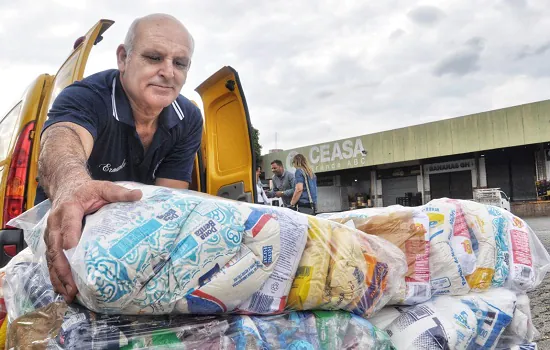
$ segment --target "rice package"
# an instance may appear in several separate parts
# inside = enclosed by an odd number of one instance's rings
[[[345,212],[329,214],[322,216],[333,221],[350,225],[365,233],[380,237],[399,247],[406,256],[408,268],[404,282],[395,296],[389,303],[394,304],[416,304],[428,300],[431,295],[429,260],[430,245],[429,240],[429,221],[427,215],[417,209],[398,206],[392,206],[387,208],[375,208],[361,209]]]
[[[472,248],[472,242],[464,214],[457,204],[442,200],[433,200],[421,208],[429,218],[430,231],[430,276],[433,295],[460,295],[468,293],[470,288],[465,277],[474,272],[476,267],[476,257]]]

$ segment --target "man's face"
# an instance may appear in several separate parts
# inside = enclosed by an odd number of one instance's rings
[[[278,176],[281,176],[283,174],[284,170],[285,169],[281,166],[276,165],[275,163],[271,165],[271,169],[274,174]]]
[[[121,73],[121,79],[125,90],[131,101],[145,111],[151,110],[155,111],[160,110],[170,105],[178,96],[186,80],[191,61],[191,56],[193,48],[191,40],[185,28],[175,22],[167,20],[161,20],[143,22],[137,25],[133,48],[128,57],[124,48],[120,46],[117,52],[119,69]]]

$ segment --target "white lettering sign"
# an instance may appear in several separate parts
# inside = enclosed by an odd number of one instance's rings
[[[315,171],[328,171],[346,168],[358,167],[367,165],[367,152],[364,148],[361,137],[354,139],[350,139],[317,146],[312,146],[309,150],[309,159]]]

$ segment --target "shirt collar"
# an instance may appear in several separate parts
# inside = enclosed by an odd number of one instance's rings
[[[117,121],[122,122],[134,128],[135,128],[135,124],[132,111],[129,100],[122,86],[120,79],[120,72],[118,71],[113,79],[111,88],[112,114]],[[159,117],[159,122],[168,130],[177,125],[185,116],[177,100],[167,107],[163,109]]]

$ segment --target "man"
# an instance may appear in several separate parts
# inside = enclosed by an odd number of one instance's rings
[[[256,168],[256,178],[257,198],[257,203],[265,205],[269,205],[269,201],[263,188],[263,184],[260,178],[260,176],[262,172],[262,167],[258,165]]]
[[[83,217],[108,203],[140,200],[142,191],[131,191],[116,185],[111,181],[135,181],[147,184],[186,189],[190,183],[194,157],[201,144],[203,121],[199,109],[190,101],[179,94],[186,80],[194,47],[193,39],[185,27],[174,17],[162,14],[154,14],[135,20],[129,28],[124,44],[119,46],[116,52],[118,69],[97,73],[64,89],[56,99],[50,111],[42,133],[39,161],[39,188],[36,203],[48,198],[52,200],[52,209],[49,215],[45,232],[46,254],[51,280],[55,290],[71,303],[77,292],[69,265],[63,250],[75,247],[80,239]]]
[[[295,182],[294,175],[284,169],[283,164],[280,160],[274,160],[271,164],[271,169],[274,174],[272,177],[273,185],[273,191],[269,191],[266,195],[270,198],[276,197],[281,198],[285,206],[288,206],[292,197],[294,193]]]

